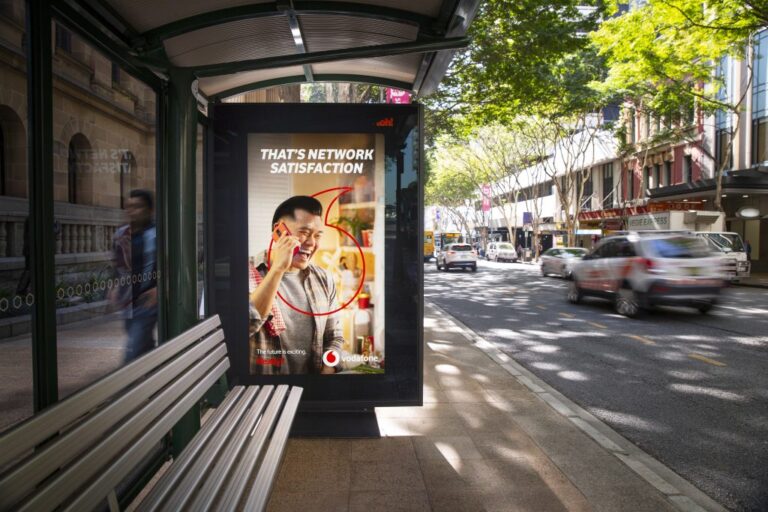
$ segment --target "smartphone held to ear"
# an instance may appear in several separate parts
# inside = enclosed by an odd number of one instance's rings
[[[281,221],[275,226],[273,230],[272,235],[273,242],[277,242],[284,236],[291,236],[291,232],[285,224],[285,223]],[[296,246],[294,249],[293,253],[294,257],[300,251],[300,247]]]

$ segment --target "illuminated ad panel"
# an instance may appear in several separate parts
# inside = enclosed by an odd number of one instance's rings
[[[249,308],[249,372],[254,375],[353,374],[381,374],[386,369],[384,279],[384,137],[380,134],[259,134],[248,134],[248,252]]]
[[[264,385],[291,384],[303,387],[302,408],[339,411],[391,405],[421,405],[423,390],[423,252],[422,109],[420,105],[359,104],[214,104],[208,129],[206,194],[208,237],[206,264],[209,306],[207,314],[220,314],[232,366],[228,375],[229,384]]]

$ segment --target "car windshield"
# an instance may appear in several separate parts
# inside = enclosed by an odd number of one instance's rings
[[[670,237],[664,238],[648,240],[643,241],[644,245],[660,258],[700,258],[709,256],[710,253],[706,243],[698,237]]]
[[[511,244],[505,243],[501,243],[503,244],[498,244],[498,249],[507,250],[513,250],[514,248]]]
[[[575,258],[573,257],[579,258],[583,257],[587,253],[587,249],[572,248],[574,249],[563,249],[561,252],[562,257],[567,258]]]
[[[746,252],[740,235],[733,233],[702,233],[701,235],[708,243],[712,248],[722,252]]]
[[[472,249],[470,245],[462,244],[453,244],[448,247],[448,250],[453,251],[471,251]]]

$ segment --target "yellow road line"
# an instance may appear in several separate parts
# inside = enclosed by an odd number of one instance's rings
[[[575,318],[575,315],[570,314],[568,313],[560,312],[559,314],[562,316],[569,318]]]
[[[635,335],[631,334],[626,334],[625,336],[645,344],[648,345],[657,345],[654,341],[642,336]]]
[[[716,366],[723,367],[727,366],[726,364],[697,353],[688,354],[688,357]]]
[[[595,327],[602,329],[607,329],[607,326],[604,325],[599,323],[588,321],[587,323]]]
[[[536,305],[537,308],[543,310],[547,310],[547,308],[541,305]]]

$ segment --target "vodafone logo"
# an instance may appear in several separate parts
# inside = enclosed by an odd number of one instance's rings
[[[336,350],[330,349],[324,353],[322,358],[325,365],[330,367],[334,367],[338,365],[341,359],[339,354]]]

